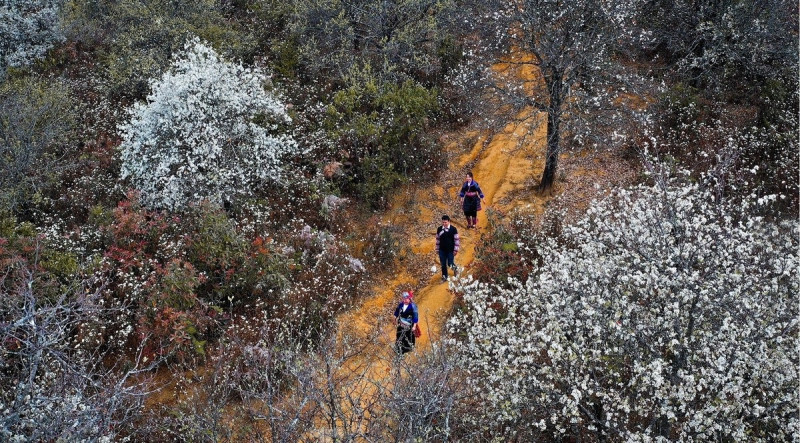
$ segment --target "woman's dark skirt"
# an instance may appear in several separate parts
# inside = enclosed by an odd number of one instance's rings
[[[465,197],[463,201],[463,211],[466,217],[476,217],[477,213],[480,209],[480,199],[477,197]]]
[[[397,327],[395,347],[396,351],[400,354],[404,354],[408,352],[412,351],[415,345],[415,337],[412,330],[410,328],[406,329],[401,326]]]

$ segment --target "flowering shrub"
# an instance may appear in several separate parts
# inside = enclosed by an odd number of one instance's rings
[[[528,282],[512,281],[512,288],[476,283],[460,285],[467,308],[454,317],[449,326],[463,333],[465,339],[452,343],[461,349],[464,368],[475,376],[469,385],[486,403],[499,433],[522,433],[524,439],[549,439],[559,435],[592,435],[597,439],[648,440],[659,437],[674,439],[788,440],[800,430],[795,402],[798,385],[798,305],[798,222],[771,223],[753,214],[758,206],[774,201],[774,197],[750,198],[736,205],[714,202],[714,194],[696,185],[671,180],[664,185],[619,191],[614,198],[594,203],[583,220],[563,229],[566,242],[548,241],[539,245],[542,265]]]
[[[280,179],[283,156],[300,152],[290,135],[280,134],[280,125],[290,121],[284,106],[274,94],[263,90],[268,78],[260,71],[222,60],[212,48],[196,38],[187,42],[183,52],[178,54],[169,71],[151,84],[152,92],[145,103],[137,103],[131,111],[131,120],[120,127],[122,142],[120,149],[122,164],[121,176],[142,192],[142,201],[148,208],[183,209],[191,203],[206,200],[220,206],[225,202],[232,202],[238,197],[249,195]]]
[[[351,256],[347,245],[328,232],[316,230],[305,224],[289,235],[287,253],[292,259],[293,266],[292,279],[293,284],[276,300],[275,307],[282,313],[285,322],[291,326],[290,331],[304,338],[315,337],[329,327],[336,314],[350,307],[350,303],[358,298],[364,289],[366,270],[364,264],[359,260]]]
[[[80,271],[69,284],[59,285],[38,263],[36,257],[47,251],[38,238],[25,238],[15,235],[12,239],[0,238],[0,357],[0,437],[3,441],[112,440],[139,416],[147,379],[133,376],[146,369],[133,350],[132,358],[108,353],[109,346],[102,346],[110,337],[106,330],[112,326],[107,320],[120,314],[119,307],[106,304],[100,295],[103,282],[90,278],[82,279]],[[113,338],[125,340],[128,330]]]
[[[150,337],[144,353],[150,359],[161,357],[188,364],[205,354],[207,342],[218,336],[222,326],[247,317],[260,327],[274,322],[307,339],[311,338],[309,331],[326,327],[335,314],[349,306],[349,302],[360,294],[366,274],[364,265],[348,253],[348,246],[330,234],[296,222],[275,237],[264,233],[249,239],[244,235],[252,228],[247,222],[241,227],[220,209],[205,205],[190,208],[179,218],[141,207],[133,194],[114,211],[112,222],[105,229],[109,239],[104,261],[104,271],[110,279],[106,295],[109,299],[126,300],[131,304],[130,317],[122,328],[134,325],[139,337]]]
[[[61,29],[59,15],[64,0],[5,0],[0,8],[0,52],[0,77],[4,76],[4,71],[7,66],[16,67],[25,65],[38,58],[42,57],[52,45],[64,39]]]

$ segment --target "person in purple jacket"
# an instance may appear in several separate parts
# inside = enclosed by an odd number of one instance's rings
[[[394,314],[397,329],[396,334],[395,348],[396,352],[402,355],[413,350],[415,343],[415,330],[419,328],[418,322],[419,318],[417,305],[412,301],[413,295],[413,291],[404,291],[401,296],[401,301],[395,309]]]
[[[481,202],[484,201],[484,195],[478,183],[474,181],[473,174],[472,172],[467,172],[465,182],[460,190],[459,197],[465,217],[467,218],[467,229],[477,228],[477,212],[482,209]]]

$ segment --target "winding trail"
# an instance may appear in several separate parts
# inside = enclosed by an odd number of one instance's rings
[[[487,226],[487,209],[506,213],[512,210],[523,210],[534,215],[541,214],[544,200],[535,194],[538,177],[544,166],[544,126],[528,115],[521,115],[514,123],[507,124],[500,133],[492,134],[479,134],[473,131],[451,136],[453,140],[445,140],[445,151],[450,158],[448,182],[431,188],[423,189],[412,187],[400,192],[382,221],[386,225],[403,226],[408,238],[408,247],[412,254],[407,265],[398,265],[398,274],[390,281],[381,283],[374,291],[374,295],[363,303],[361,307],[342,316],[340,322],[368,334],[376,323],[385,322],[387,326],[385,335],[389,344],[393,341],[394,333],[392,312],[401,287],[412,287],[420,313],[420,325],[424,332],[417,345],[420,349],[430,345],[431,337],[437,338],[453,302],[453,296],[447,283],[441,282],[438,258],[435,253],[435,230],[440,224],[441,214],[449,214],[461,237],[461,248],[455,261],[462,273],[469,274],[480,234]],[[465,174],[470,169],[484,192],[488,208],[478,214],[478,230],[467,230],[457,196]]]
[[[563,154],[559,162],[565,178],[559,177],[549,193],[543,196],[536,191],[544,167],[546,132],[546,115],[527,109],[513,115],[502,115],[509,122],[499,130],[467,129],[444,135],[441,140],[448,167],[439,184],[426,187],[413,183],[396,190],[388,210],[381,216],[380,225],[400,228],[405,243],[394,267],[395,274],[381,278],[358,306],[338,317],[336,342],[317,362],[325,366],[330,358],[331,371],[318,371],[313,388],[304,385],[298,389],[311,388],[323,393],[325,400],[313,414],[313,429],[304,434],[303,441],[334,441],[339,432],[354,434],[369,427],[369,412],[376,403],[377,395],[390,389],[396,379],[393,346],[395,332],[393,312],[402,290],[413,289],[420,313],[420,326],[424,330],[410,361],[425,353],[438,338],[455,301],[449,283],[441,283],[438,259],[434,252],[436,228],[441,225],[441,214],[449,214],[461,237],[461,249],[455,260],[461,276],[470,274],[480,237],[488,226],[487,213],[492,212],[502,216],[513,212],[540,218],[548,201],[559,198],[561,206],[582,207],[597,194],[593,185],[600,179],[612,185],[630,181],[633,169],[617,154],[588,155],[584,150]],[[467,231],[457,195],[467,171],[471,171],[485,194],[486,206],[478,215],[478,229]],[[236,416],[235,408],[227,407],[224,414],[226,422],[233,428],[257,428],[260,435],[270,435],[266,423]],[[502,74],[522,78],[530,88],[536,87],[537,77],[529,68],[520,69],[517,63],[499,63],[493,68]],[[175,401],[181,388],[172,387],[147,399],[150,406]],[[256,401],[248,406],[257,411],[267,408]],[[288,396],[281,401],[291,401]]]
[[[342,384],[340,416],[353,421],[353,409],[362,409],[374,401],[376,392],[389,390],[394,380],[392,361],[395,357],[392,348],[395,333],[393,313],[400,291],[412,288],[420,313],[420,325],[423,331],[412,358],[417,358],[438,339],[455,300],[448,283],[441,282],[438,258],[435,253],[435,233],[443,214],[449,214],[461,237],[461,249],[455,260],[461,275],[469,274],[481,233],[488,226],[487,211],[496,211],[503,214],[515,209],[535,216],[541,214],[546,197],[534,193],[544,164],[545,126],[539,118],[527,111],[496,133],[468,131],[450,135],[442,139],[449,166],[445,182],[438,186],[423,188],[412,185],[398,192],[381,222],[386,225],[401,226],[407,238],[407,253],[403,261],[396,266],[397,273],[387,281],[378,283],[368,298],[357,308],[339,317],[340,329],[349,331],[350,339],[363,344],[362,352],[344,362],[344,377],[351,377],[351,382]],[[479,213],[477,230],[465,230],[465,219],[458,203],[458,195],[465,173],[471,170],[485,194],[486,209]],[[314,439],[330,440],[330,426],[322,425]]]
[[[336,441],[336,429],[363,430],[368,427],[370,406],[376,404],[377,396],[390,390],[398,375],[393,346],[395,331],[393,313],[401,291],[412,288],[420,315],[420,323],[423,333],[411,358],[418,358],[438,339],[455,299],[448,283],[441,282],[438,257],[435,253],[435,233],[443,214],[449,214],[461,237],[461,248],[455,260],[460,276],[469,274],[481,233],[488,227],[487,212],[494,211],[503,214],[513,210],[536,216],[542,213],[546,198],[535,192],[544,163],[546,129],[541,116],[532,115],[529,109],[518,116],[498,132],[468,130],[443,136],[444,154],[448,159],[448,169],[441,185],[425,188],[412,184],[399,190],[380,223],[386,226],[402,227],[406,242],[404,254],[395,267],[397,273],[377,283],[366,299],[356,308],[339,316],[337,355],[345,360],[330,380],[317,379],[317,387],[326,391],[331,399],[316,418],[316,430],[304,436],[313,441]],[[458,194],[466,172],[471,170],[485,195],[486,205],[478,215],[478,230],[465,230],[465,219],[459,205]],[[351,349],[359,349],[347,357]]]

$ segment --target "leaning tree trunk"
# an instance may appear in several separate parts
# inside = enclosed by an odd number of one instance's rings
[[[545,191],[551,188],[553,184],[558,164],[558,158],[560,151],[560,127],[559,129],[562,100],[562,85],[560,74],[552,75],[550,81],[545,80],[549,87],[550,94],[550,102],[547,111],[547,146],[545,166],[542,176],[539,188],[540,191]]]

